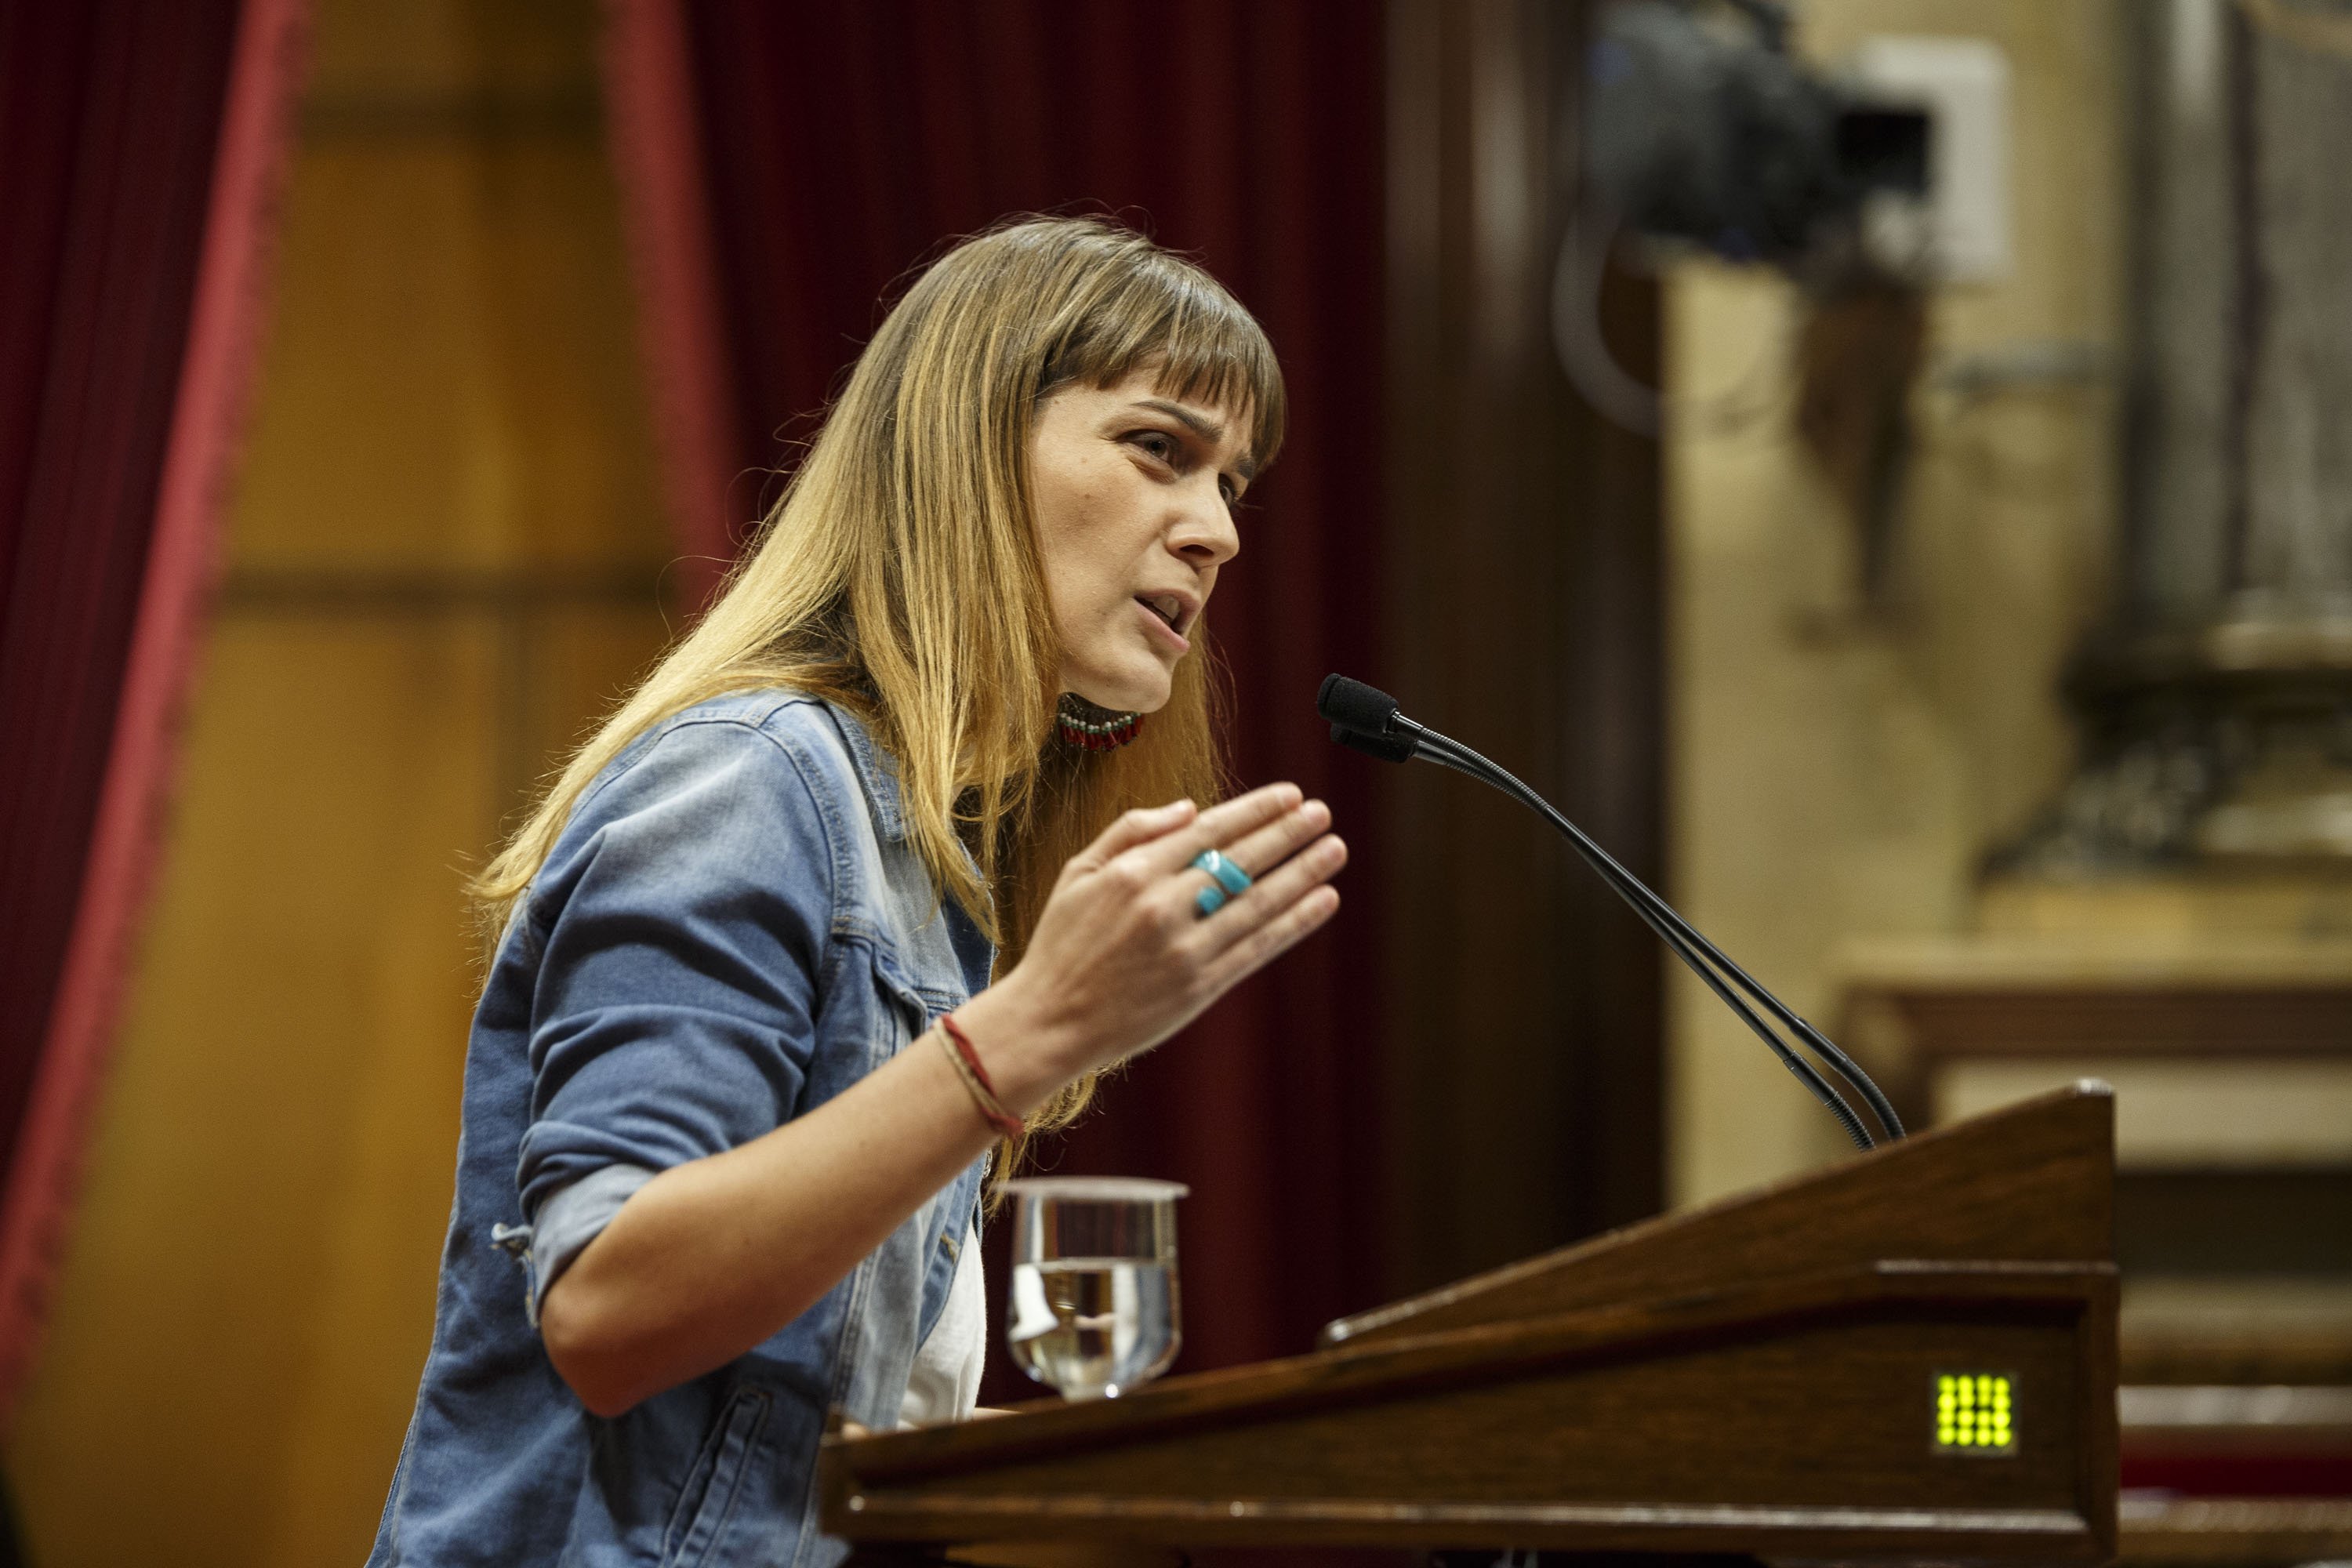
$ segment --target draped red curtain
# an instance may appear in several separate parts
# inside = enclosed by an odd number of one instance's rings
[[[300,32],[297,0],[92,0],[0,10],[0,1134],[7,1181],[0,1204],[0,1418],[5,1418],[32,1353],[55,1258],[63,1245],[76,1163],[152,859],[175,715],[185,683],[261,298],[263,240]]]
[[[1336,923],[1108,1088],[1102,1110],[1066,1141],[1059,1169],[1147,1173],[1185,1181],[1186,1365],[1202,1367],[1306,1350],[1320,1322],[1373,1300],[1381,1275],[1376,869],[1365,863],[1375,806],[1370,766],[1332,748],[1311,710],[1317,683],[1331,668],[1377,676],[1381,331],[1382,10],[1355,0],[859,0],[777,6],[766,0],[615,0],[609,55],[616,154],[627,191],[672,487],[689,556],[731,551],[797,436],[805,436],[899,282],[950,238],[1020,211],[1106,210],[1198,257],[1261,318],[1282,358],[1294,410],[1287,446],[1243,520],[1244,552],[1221,581],[1214,624],[1239,699],[1232,754],[1244,781],[1289,778],[1329,800],[1359,853]]]

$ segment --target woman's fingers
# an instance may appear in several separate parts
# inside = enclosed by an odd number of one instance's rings
[[[1193,818],[1198,807],[1188,798],[1156,807],[1132,809],[1123,813],[1073,860],[1088,869],[1098,868],[1125,851],[1176,830]]]
[[[1254,931],[1281,920],[1346,865],[1346,844],[1335,835],[1325,835],[1256,879],[1252,887],[1230,900],[1204,922],[1206,945],[1213,954],[1247,941]]]
[[[1240,837],[1273,821],[1299,805],[1303,794],[1295,784],[1280,783],[1263,786],[1202,812],[1190,825],[1125,852],[1139,860],[1139,869],[1150,875],[1167,875],[1180,870],[1207,848],[1223,849]]]
[[[1223,853],[1254,879],[1266,873],[1325,831],[1332,822],[1329,807],[1320,800],[1309,800],[1222,848]]]
[[[1206,964],[1202,976],[1212,996],[1219,995],[1319,928],[1339,907],[1339,890],[1318,883],[1255,926],[1235,926],[1241,934]]]

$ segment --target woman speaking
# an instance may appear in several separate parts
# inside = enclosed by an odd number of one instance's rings
[[[1324,806],[1276,784],[1218,805],[1202,612],[1239,543],[1233,507],[1280,442],[1285,395],[1269,344],[1253,318],[1199,268],[1114,226],[1064,218],[1021,223],[964,243],[928,268],[877,332],[757,543],[708,613],[572,761],[478,885],[502,931],[468,1042],[455,1208],[442,1259],[433,1344],[372,1564],[828,1564],[845,1549],[819,1532],[810,1491],[826,1411],[877,1427],[970,1413],[986,1340],[974,1230],[992,1149],[1009,1165],[1027,1131],[1067,1120],[1101,1069],[1150,1047],[1332,915],[1343,851]]]

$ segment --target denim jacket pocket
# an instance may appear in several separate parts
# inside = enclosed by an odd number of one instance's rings
[[[740,1387],[724,1405],[686,1479],[665,1534],[661,1562],[664,1568],[698,1568],[712,1560],[711,1549],[724,1533],[752,1458],[765,1447],[763,1440],[774,1395],[763,1387]]]
[[[961,1005],[968,998],[941,985],[922,984],[908,977],[891,957],[878,952],[874,955],[873,974],[878,998],[882,1001],[881,1017],[898,1024],[897,1029],[886,1029],[874,1043],[873,1066],[878,1066],[925,1033],[938,1016]]]

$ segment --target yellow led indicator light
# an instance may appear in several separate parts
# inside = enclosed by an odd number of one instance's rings
[[[2012,1380],[2007,1375],[1986,1373],[1940,1373],[1936,1376],[1935,1445],[1941,1450],[1995,1452],[2013,1450],[2015,1445],[2012,1420]]]

